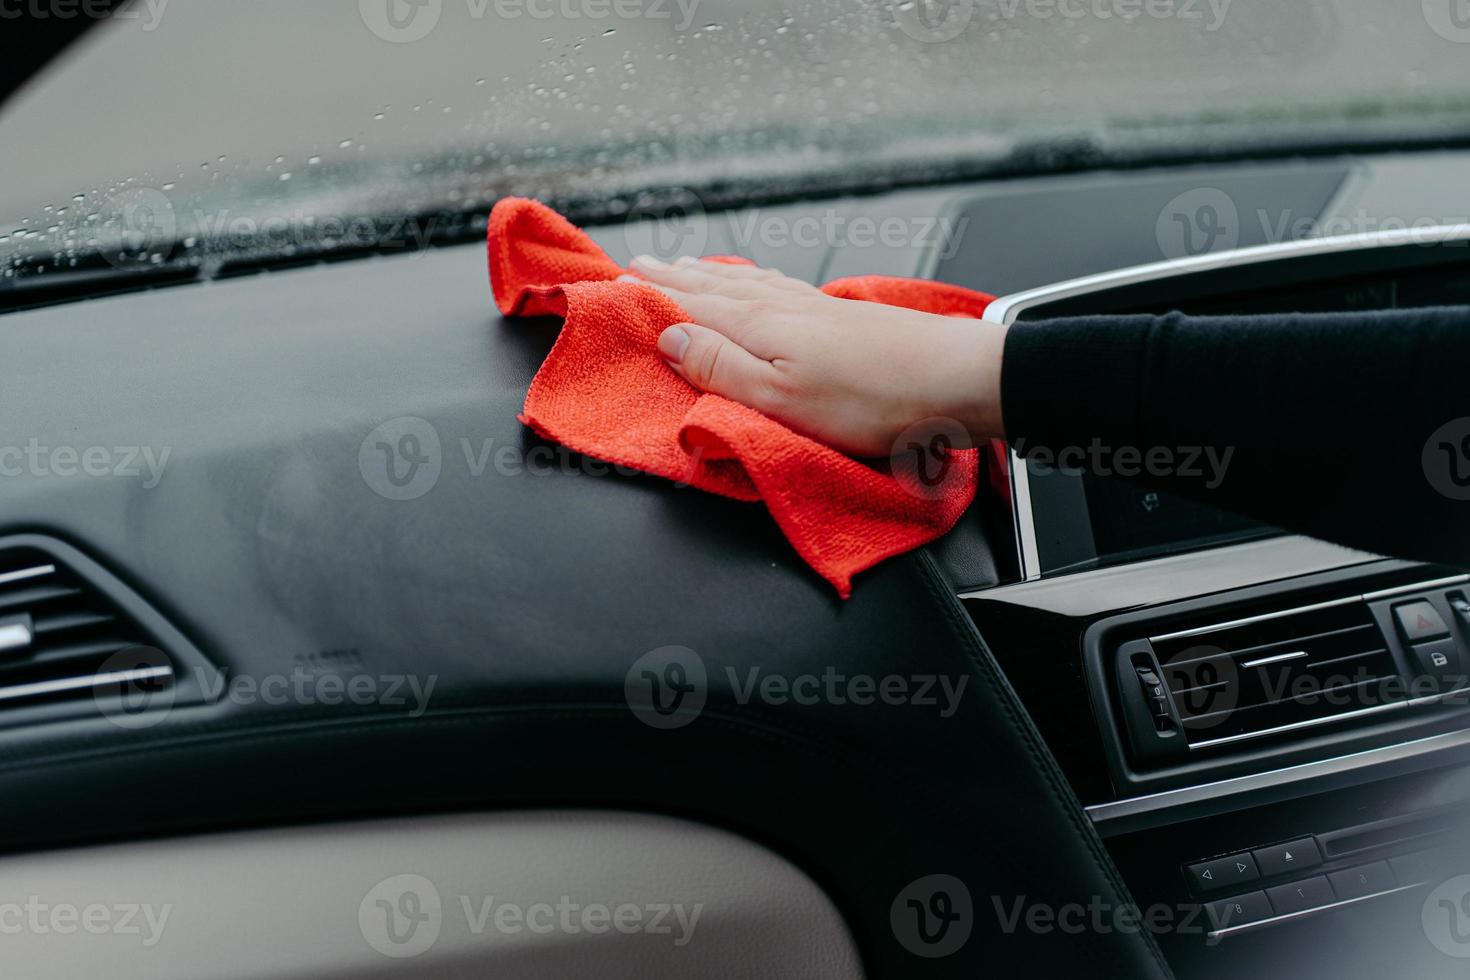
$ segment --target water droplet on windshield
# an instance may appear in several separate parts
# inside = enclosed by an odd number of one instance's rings
[[[338,144],[339,149],[345,149],[350,148],[353,144],[353,139],[342,139]]]

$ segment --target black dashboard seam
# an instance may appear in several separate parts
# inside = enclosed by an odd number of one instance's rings
[[[928,591],[942,610],[947,623],[981,673],[1040,773],[1103,876],[1124,900],[1131,900],[1131,894],[1105,851],[1095,828],[1087,818],[1080,802],[1062,777],[1057,765],[1028,715],[1018,708],[1019,703],[1012,687],[993,659],[978,630],[946,583],[929,549],[925,547],[914,554]],[[1168,977],[1173,975],[1151,933],[1141,929],[1140,934],[1162,976]]]
[[[630,709],[622,704],[591,702],[564,702],[533,705],[467,707],[430,712],[417,718],[382,714],[328,720],[303,719],[265,724],[221,725],[179,737],[131,743],[102,750],[86,749],[0,764],[0,777],[72,765],[84,765],[122,757],[183,750],[244,739],[259,743],[291,741],[296,736],[322,731],[341,732],[359,728],[383,728],[399,725],[421,728],[451,726],[478,720],[496,722],[531,713],[551,720],[560,717],[583,718],[597,714],[628,714]],[[758,723],[746,718],[732,716],[706,706],[700,717],[700,724],[717,725],[724,729],[775,741],[870,778],[876,769],[882,779],[910,783],[905,773],[888,767],[869,756],[851,752],[824,739],[763,719]]]

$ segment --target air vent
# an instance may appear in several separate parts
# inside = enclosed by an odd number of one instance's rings
[[[1401,707],[1407,696],[1394,657],[1365,600],[1347,599],[1151,637],[1150,643],[1185,739],[1191,749],[1276,734],[1334,721],[1338,718]]]
[[[0,725],[24,723],[31,718],[101,712],[134,728],[138,716],[154,708],[197,699],[202,679],[214,669],[160,616],[106,572],[66,544],[28,536],[0,541]]]

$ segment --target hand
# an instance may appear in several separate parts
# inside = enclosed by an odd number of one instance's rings
[[[889,456],[899,435],[915,423],[934,418],[950,419],[962,426],[975,442],[1003,436],[1000,406],[1000,369],[1005,327],[974,320],[948,317],[888,305],[829,297],[810,285],[763,268],[683,259],[670,265],[642,255],[631,266],[643,279],[678,303],[695,321],[668,327],[659,338],[659,350],[673,369],[694,387],[745,404],[806,435],[850,454],[870,457]]]

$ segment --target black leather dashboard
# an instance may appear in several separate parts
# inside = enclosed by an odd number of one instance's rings
[[[10,315],[0,331],[6,441],[47,446],[150,447],[168,461],[154,487],[129,476],[63,477],[31,470],[2,484],[6,530],[48,533],[77,545],[149,599],[235,680],[336,673],[432,689],[426,703],[338,705],[230,693],[215,705],[176,708],[155,726],[129,731],[101,719],[0,733],[0,840],[11,849],[253,824],[394,812],[571,803],[680,812],[741,831],[793,857],[830,891],[852,923],[872,975],[972,975],[978,963],[1105,963],[1131,977],[1165,972],[1147,940],[1101,937],[1062,948],[1029,933],[1006,935],[988,914],[961,955],[922,963],[901,949],[887,925],[890,902],[914,878],[941,872],[968,882],[978,909],[992,893],[1058,902],[1125,893],[1082,811],[931,558],[913,554],[865,576],[853,601],[842,603],[791,554],[763,511],[639,476],[599,475],[537,443],[514,419],[527,384],[555,335],[553,322],[504,322],[492,311],[480,248],[463,247],[173,288]],[[958,712],[916,705],[740,705],[733,686],[752,668],[793,676],[826,672],[968,678]],[[672,732],[643,725],[624,702],[624,677],[642,654],[672,644],[694,649],[709,669],[709,702],[695,722]],[[438,480],[417,500],[388,500],[359,460],[364,441],[381,423],[412,414],[434,428],[442,450]],[[511,447],[527,469],[472,468],[481,451]],[[1023,843],[1044,839],[1052,856],[1039,863]]]

